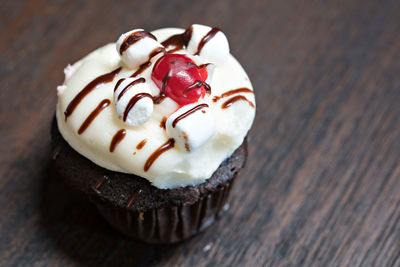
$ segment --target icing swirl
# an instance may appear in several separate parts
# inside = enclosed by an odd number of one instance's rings
[[[59,129],[63,137],[76,151],[97,164],[110,170],[135,174],[147,179],[157,188],[173,188],[201,183],[211,176],[218,166],[240,146],[252,124],[255,113],[255,102],[252,86],[244,70],[229,52],[222,32],[213,28],[201,25],[193,25],[186,30],[172,28],[162,29],[149,33],[141,33],[130,41],[122,51],[115,50],[115,44],[109,44],[94,51],[75,64],[74,72],[69,74],[59,94],[57,108],[57,120]],[[211,80],[196,82],[188,91],[207,84],[211,89],[206,95],[191,105],[181,107],[154,84],[151,78],[154,63],[165,54],[183,54],[192,59],[200,69],[212,63],[216,66]],[[129,114],[142,99],[150,99],[153,107],[150,117],[139,125],[130,125],[124,122],[124,116],[129,119]],[[121,60],[122,55],[128,54],[130,50],[145,39],[155,47],[140,57],[140,61],[128,63],[130,59]],[[115,104],[125,98],[128,104],[120,117],[117,113]],[[226,58],[217,58],[214,53],[225,48]],[[205,127],[201,121],[209,122],[214,121],[214,128]],[[142,83],[148,87],[145,91],[137,89]],[[165,83],[171,78],[166,74]],[[136,80],[132,87],[128,85]]]

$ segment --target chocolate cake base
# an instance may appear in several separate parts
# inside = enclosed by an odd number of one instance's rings
[[[57,173],[63,178],[76,190],[89,198],[97,207],[100,213],[108,222],[121,232],[125,234],[148,243],[172,243],[182,241],[211,225],[219,216],[228,198],[230,190],[239,171],[244,166],[247,156],[247,144],[246,140],[230,157],[226,159],[206,182],[195,186],[189,186],[173,189],[160,189],[153,186],[145,179],[135,175],[116,172],[105,169],[93,163],[70,147],[58,131],[56,120],[52,126],[52,134],[53,160]]]

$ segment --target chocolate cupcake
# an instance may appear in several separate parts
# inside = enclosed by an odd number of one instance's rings
[[[239,170],[244,166],[247,155],[247,144],[245,138],[254,118],[255,104],[252,86],[244,70],[229,52],[229,45],[225,35],[217,28],[200,25],[192,25],[186,30],[171,28],[161,29],[151,33],[138,29],[123,34],[116,43],[99,48],[65,70],[65,83],[58,87],[58,100],[56,118],[52,131],[54,163],[59,174],[74,188],[88,197],[107,221],[123,233],[146,242],[155,243],[170,243],[182,241],[212,224],[224,209],[230,190]]]

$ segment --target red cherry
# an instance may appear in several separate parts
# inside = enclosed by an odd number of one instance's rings
[[[171,54],[161,57],[155,64],[152,73],[152,79],[157,86],[166,96],[171,98],[181,106],[192,103],[197,102],[200,97],[204,97],[206,89],[202,83],[206,80],[208,75],[206,68],[199,69],[193,60],[184,55],[178,54]]]

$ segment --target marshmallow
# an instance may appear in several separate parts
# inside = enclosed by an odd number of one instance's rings
[[[186,105],[174,112],[166,121],[166,131],[168,136],[174,139],[178,147],[187,152],[192,152],[196,150],[210,139],[216,131],[216,126],[214,118],[207,104],[194,103],[192,104]]]
[[[133,126],[138,126],[144,124],[151,117],[153,110],[153,101],[151,92],[147,83],[146,83],[144,78],[125,78],[118,81],[114,90],[114,104],[116,113],[119,119],[123,121],[127,124]]]
[[[207,78],[205,82],[209,84],[211,83],[212,79],[216,66],[215,64],[205,61],[204,58],[201,57],[197,55],[192,55],[188,57],[191,58],[197,65],[198,66],[205,66],[205,67],[207,71]]]
[[[216,28],[210,28],[212,27],[196,24],[192,24],[192,32],[190,41],[188,45],[187,49],[190,53],[199,55],[208,61],[217,65],[222,64],[228,59],[230,51],[229,46],[228,40],[224,33]]]
[[[151,33],[147,32],[142,29],[135,29],[123,34],[119,38],[116,43],[116,47],[117,51],[121,56],[122,61],[130,68],[135,68],[146,62],[156,53],[157,49],[164,49],[164,48]]]
[[[214,64],[210,63],[208,63],[206,67],[207,73],[208,74],[207,78],[205,82],[208,84],[210,84],[212,80],[215,69],[216,66]]]

